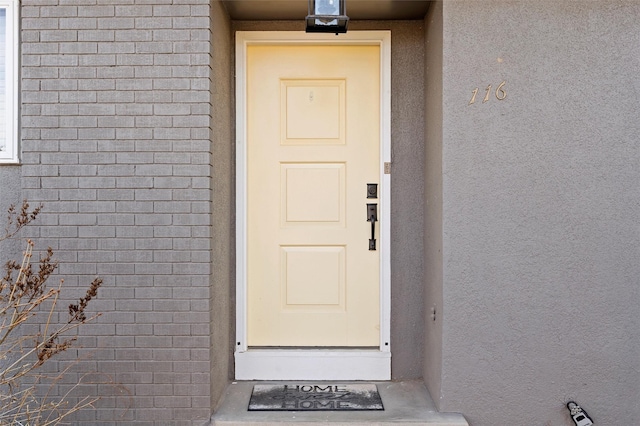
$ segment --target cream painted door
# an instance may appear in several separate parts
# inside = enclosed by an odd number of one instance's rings
[[[379,203],[379,199],[367,199],[367,183],[378,183],[380,166],[380,46],[277,46],[253,45],[247,47],[247,220],[247,269],[248,347],[379,347],[380,340],[380,250],[368,250],[372,224],[367,221],[367,203]],[[379,239],[379,221],[376,225],[376,239]]]

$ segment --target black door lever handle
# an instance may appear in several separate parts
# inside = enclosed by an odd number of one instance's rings
[[[377,204],[367,204],[367,221],[371,223],[371,239],[369,239],[369,250],[371,251],[376,250],[375,228],[375,224],[377,220]]]

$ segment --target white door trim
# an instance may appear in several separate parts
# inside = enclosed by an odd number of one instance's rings
[[[235,376],[237,380],[391,380],[390,315],[390,262],[390,174],[385,174],[384,163],[391,163],[391,31],[354,31],[338,36],[331,34],[307,34],[303,32],[253,32],[237,31],[236,36],[236,319]],[[319,45],[380,45],[381,106],[380,111],[380,191],[379,212],[381,219],[378,245],[380,252],[380,347],[371,350],[291,349],[249,349],[246,342],[247,330],[247,147],[246,80],[246,62],[247,46],[256,44]]]

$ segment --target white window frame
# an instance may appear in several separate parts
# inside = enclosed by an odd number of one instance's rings
[[[0,164],[17,164],[19,160],[18,137],[18,120],[19,114],[18,91],[18,50],[18,8],[19,4],[18,0],[0,0],[0,8],[6,9],[5,70],[5,97],[4,101],[5,127],[5,139],[0,141]]]

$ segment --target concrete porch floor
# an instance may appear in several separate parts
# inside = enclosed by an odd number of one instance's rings
[[[405,423],[416,425],[435,426],[469,426],[463,415],[455,413],[439,413],[436,408],[423,383],[419,381],[402,381],[400,382],[376,382],[385,410],[381,411],[312,411],[303,412],[279,411],[268,412],[248,411],[247,409],[253,385],[257,383],[279,383],[277,382],[234,382],[228,386],[222,401],[217,411],[212,417],[210,425],[225,426],[255,425],[260,426],[274,426],[284,423],[299,425],[310,425],[318,423],[328,423],[352,426],[377,425],[381,426]],[[304,382],[288,382],[286,383],[305,384]]]

